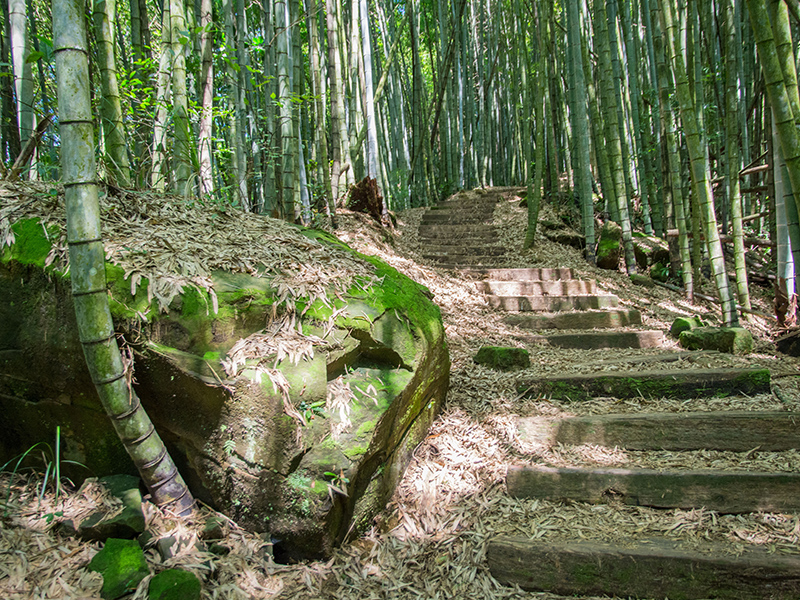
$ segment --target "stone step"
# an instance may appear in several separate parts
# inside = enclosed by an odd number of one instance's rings
[[[475,201],[447,201],[434,205],[429,208],[430,211],[493,211],[497,205],[496,200],[479,200]]]
[[[421,221],[421,225],[430,224],[475,224],[491,222],[492,218],[492,213],[471,213],[467,212],[459,213],[432,213],[428,212],[423,217]]]
[[[421,244],[434,244],[454,246],[459,246],[464,244],[466,239],[471,243],[490,245],[497,244],[497,232],[493,229],[482,233],[472,233],[467,235],[461,234],[454,235],[449,233],[433,232],[435,233],[420,233],[418,237]]]
[[[698,369],[615,372],[603,372],[595,374],[575,374],[529,378],[518,381],[518,391],[526,397],[549,397],[559,400],[581,401],[593,397],[610,397],[619,399],[639,397],[660,398],[688,398],[741,393],[749,395],[770,392],[770,374],[768,369],[748,368]]]
[[[466,238],[480,236],[484,236],[496,240],[497,238],[497,230],[493,225],[477,223],[469,224],[443,224],[441,223],[427,224],[422,223],[419,228],[419,237],[429,237],[444,236],[450,238],[459,238],[462,242]]]
[[[764,452],[778,452],[800,448],[800,413],[760,411],[715,411],[711,412],[614,414],[583,416],[556,420],[539,417],[522,417],[517,420],[517,430],[521,439],[551,445],[558,443],[574,445],[589,444],[639,451],[661,450],[674,451],[688,451],[704,449],[737,452],[747,452],[756,448]]]
[[[670,470],[565,467],[509,466],[506,478],[508,494],[516,498],[535,498],[556,501],[566,500],[598,504],[621,500],[624,504],[669,509],[690,509],[703,508],[727,514],[758,512],[791,513],[800,510],[800,473],[781,473],[705,470]]]
[[[636,309],[615,309],[613,310],[572,312],[541,315],[516,314],[505,316],[504,321],[510,325],[515,325],[521,328],[534,330],[553,329],[593,329],[625,327],[642,324],[641,313]]]
[[[570,268],[488,268],[484,269],[476,269],[465,272],[464,275],[474,279],[483,279],[497,281],[540,281],[569,280],[574,278],[574,271]]]
[[[456,269],[478,265],[484,265],[491,262],[497,258],[497,255],[475,254],[466,255],[456,254],[451,254],[447,255],[435,254],[430,255],[423,253],[423,258],[427,260],[433,260],[439,262],[441,267]]]
[[[486,256],[498,256],[506,253],[505,247],[488,245],[486,246],[464,246],[462,240],[462,245],[458,247],[440,245],[426,244],[423,248],[423,255],[428,256],[439,255],[443,256],[454,255],[468,255],[473,256],[477,255]]]
[[[502,584],[521,587],[526,590],[543,591],[566,596],[609,596],[629,598],[664,598],[692,600],[715,598],[722,600],[795,600],[800,597],[800,557],[768,553],[758,548],[735,553],[727,545],[706,543],[698,548],[684,549],[676,547],[676,540],[660,539],[635,540],[623,539],[611,544],[587,541],[530,540],[526,538],[501,536],[490,541],[487,550],[487,562],[492,576]]]
[[[547,296],[506,296],[486,295],[487,303],[493,308],[517,312],[529,311],[534,312],[554,312],[613,308],[618,306],[619,301],[617,297],[612,295],[595,295]]]
[[[543,295],[562,296],[595,294],[597,290],[596,280],[574,280],[528,281],[483,281],[478,284],[479,290],[485,293],[501,296],[520,296]]]
[[[663,344],[664,336],[663,332],[659,330],[650,330],[648,331],[622,331],[600,332],[589,332],[558,334],[517,336],[519,340],[529,343],[541,343],[556,347],[568,349],[583,349],[587,350],[615,348],[657,348]]]

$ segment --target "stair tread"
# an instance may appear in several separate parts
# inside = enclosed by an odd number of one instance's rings
[[[556,399],[584,400],[593,397],[613,397],[618,399],[643,396],[648,397],[688,398],[731,393],[744,393],[749,394],[770,392],[770,374],[768,369],[752,368],[719,368],[715,369],[678,369],[645,371],[641,370],[622,372],[618,371],[587,374],[571,374],[551,376],[538,376],[532,379],[524,378],[518,381],[518,390],[526,395],[550,396]]]
[[[682,598],[694,600],[713,597],[726,600],[755,599],[788,600],[800,597],[800,557],[770,554],[761,549],[751,549],[736,555],[725,551],[724,545],[700,541],[691,549],[676,547],[675,539],[653,538],[645,540],[621,539],[612,544],[590,541],[530,540],[522,537],[500,536],[488,542],[487,561],[493,577],[503,584],[519,586],[527,590],[545,590],[557,594],[587,596],[602,595],[647,598]]]
[[[554,467],[536,465],[532,466],[509,466],[506,479],[507,492],[513,497],[579,501],[596,504],[605,503],[613,499],[628,504],[658,508],[675,508],[686,509],[703,508],[727,514],[758,512],[792,512],[800,510],[800,473],[749,472],[741,471],[630,468]]]
[[[760,451],[777,452],[800,448],[800,413],[780,411],[706,411],[680,413],[666,412],[590,415],[558,419],[535,417],[519,417],[516,422],[519,438],[541,444],[552,445],[556,443],[576,445],[591,444],[607,447],[616,447],[637,451],[690,451],[703,449],[736,452],[746,452],[758,447]]]

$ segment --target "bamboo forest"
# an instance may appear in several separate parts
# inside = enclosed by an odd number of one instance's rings
[[[486,598],[491,600],[624,598],[797,600],[800,596],[800,332],[797,299],[800,249],[800,0],[51,0],[8,0],[0,4],[0,569],[0,597],[10,600],[72,598],[173,600]]]
[[[98,132],[102,180],[119,187],[157,190],[309,224],[333,220],[350,187],[367,177],[375,180],[389,210],[429,206],[457,190],[483,186],[527,185],[536,198],[567,192],[580,207],[588,261],[594,260],[594,213],[605,214],[622,226],[628,272],[635,269],[630,239],[633,229],[675,240],[683,289],[691,298],[703,253],[707,253],[727,321],[737,321],[736,304],[749,309],[744,249],[745,231],[777,242],[782,295],[793,297],[791,239],[800,247],[793,198],[795,149],[789,122],[799,113],[792,33],[800,14],[797,2],[688,2],[686,6],[658,0],[548,3],[498,2],[300,2],[290,0],[260,4],[232,2],[93,3],[90,22],[90,88]],[[50,6],[19,0],[5,7],[2,152],[8,170],[32,136],[38,145],[17,170],[32,178],[58,179],[57,114]],[[724,273],[720,230],[732,238],[737,277],[734,287]],[[532,245],[537,215],[533,199],[526,245]]]

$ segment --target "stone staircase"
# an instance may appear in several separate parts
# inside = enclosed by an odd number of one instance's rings
[[[619,307],[619,299],[613,295],[600,292],[595,280],[577,279],[573,270],[568,268],[505,268],[496,266],[506,252],[497,242],[498,234],[492,223],[493,213],[501,198],[499,194],[477,190],[432,207],[423,217],[419,229],[423,258],[437,266],[460,270],[465,278],[475,280],[478,291],[484,293],[489,306],[509,313],[506,321],[521,328],[531,330],[556,329],[582,330],[611,329],[616,331],[522,336],[522,342],[543,343],[566,348],[652,348],[661,345],[664,333],[630,328],[642,325],[639,311]]]
[[[524,417],[516,420],[520,448],[575,447],[590,444],[613,451],[664,453],[690,451],[724,451],[737,454],[743,466],[733,469],[685,469],[611,468],[588,465],[558,467],[542,464],[539,450],[521,456],[507,468],[507,494],[522,501],[635,505],[658,511],[714,511],[715,515],[754,513],[800,513],[800,468],[778,473],[748,470],[747,459],[754,452],[785,452],[789,465],[800,448],[800,413],[755,411],[707,411],[670,413],[644,412],[571,417]],[[533,591],[584,597],[595,595],[646,598],[800,599],[800,555],[776,553],[755,544],[699,539],[687,544],[665,535],[623,537],[611,544],[585,540],[577,533],[570,539],[565,534],[553,539],[499,535],[488,544],[487,560],[490,571],[499,582]],[[660,348],[664,333],[643,329],[640,311],[622,307],[617,297],[600,292],[595,281],[578,279],[570,268],[507,268],[497,265],[503,249],[497,247],[491,221],[491,195],[469,202],[451,201],[427,212],[419,230],[426,260],[461,271],[464,277],[472,279],[491,307],[506,312],[506,322],[529,332],[516,337],[529,345],[543,343],[562,348]],[[597,361],[597,372],[541,377],[520,372],[517,382],[518,397],[576,403],[590,400],[614,405],[630,399],[675,398],[690,404],[694,398],[761,394],[770,392],[770,370],[753,368],[695,369],[691,360],[709,352],[664,352]]]

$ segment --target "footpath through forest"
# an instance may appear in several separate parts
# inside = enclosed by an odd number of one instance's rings
[[[754,352],[744,355],[680,349],[668,330],[677,317],[700,316],[708,325],[720,324],[715,305],[691,305],[674,291],[634,286],[626,275],[588,266],[578,250],[551,240],[569,241],[569,206],[544,206],[536,248],[520,251],[527,211],[519,206],[525,190],[508,188],[464,192],[433,208],[405,213],[394,260],[384,248],[386,259],[431,288],[443,311],[454,363],[446,411],[417,453],[381,534],[346,551],[365,574],[373,567],[407,585],[407,597],[531,597],[515,587],[579,597],[608,596],[648,598],[796,598],[800,595],[800,427],[798,423],[798,361],[775,353],[770,321],[757,316],[745,325],[754,335]],[[352,598],[384,597],[385,584],[371,576],[355,578],[336,592]],[[500,362],[520,359],[524,367],[502,370],[474,362],[483,345],[525,350],[500,357]],[[754,290],[763,313],[771,312],[769,290]]]
[[[771,322],[758,316],[746,324],[756,343],[748,355],[682,350],[668,332],[676,317],[698,315],[711,325],[719,322],[715,305],[691,305],[674,291],[633,285],[626,275],[589,266],[576,248],[552,240],[570,241],[571,206],[544,205],[536,247],[521,251],[526,219],[521,188],[463,191],[439,206],[400,213],[396,230],[389,233],[366,215],[344,211],[337,235],[361,252],[377,255],[428,288],[442,310],[452,359],[451,386],[444,410],[418,449],[391,503],[370,531],[339,550],[329,562],[285,565],[272,562],[269,540],[224,523],[224,553],[194,551],[197,527],[167,520],[148,506],[148,529],[186,542],[178,555],[160,558],[151,551],[147,560],[195,571],[204,582],[203,598],[407,599],[593,598],[603,596],[650,598],[800,598],[800,408],[800,361],[775,354]],[[100,577],[82,568],[96,550],[87,544],[53,535],[40,516],[60,509],[51,497],[37,504],[34,484],[22,490],[32,502],[17,520],[29,518],[30,526],[0,529],[0,542],[11,550],[0,563],[0,581],[36,580],[45,597],[97,598]],[[523,366],[501,370],[474,361],[484,345],[512,348],[504,357],[523,361]],[[769,314],[771,292],[752,288],[756,309]],[[135,597],[146,597],[144,580]]]

